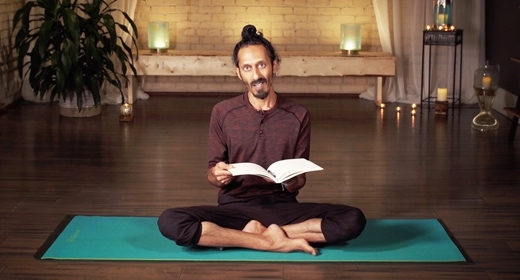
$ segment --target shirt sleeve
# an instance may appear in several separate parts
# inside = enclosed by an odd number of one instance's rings
[[[304,158],[309,159],[310,155],[311,128],[310,116],[309,112],[306,112],[301,120],[302,121],[295,153],[295,158]]]
[[[212,110],[210,121],[208,137],[208,169],[211,168],[221,161],[228,162],[228,153],[227,146],[224,139],[225,139],[221,121],[221,113],[217,105]]]

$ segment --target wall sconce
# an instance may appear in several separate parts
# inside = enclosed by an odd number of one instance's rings
[[[340,48],[343,54],[352,55],[358,54],[361,49],[362,37],[362,24],[341,24],[340,37]]]
[[[149,49],[153,52],[166,52],[169,47],[169,26],[168,22],[148,22],[148,45]]]

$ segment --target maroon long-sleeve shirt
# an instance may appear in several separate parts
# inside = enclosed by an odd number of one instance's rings
[[[211,116],[208,143],[208,164],[210,169],[221,161],[228,163],[251,162],[256,163],[266,168],[271,164],[282,159],[299,158],[309,158],[310,146],[310,134],[311,130],[309,113],[306,108],[290,100],[278,95],[276,105],[268,111],[257,111],[248,101],[247,92],[239,96],[220,102],[214,106]],[[221,188],[220,192],[237,197],[247,197],[283,192],[280,184],[270,183],[257,176],[237,176],[231,183]],[[297,192],[290,194],[297,196]]]

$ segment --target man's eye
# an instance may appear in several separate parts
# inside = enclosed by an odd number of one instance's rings
[[[259,66],[259,68],[265,68],[266,64],[264,63],[260,63]]]
[[[243,69],[245,71],[250,71],[251,69],[251,67],[249,66],[244,66]]]

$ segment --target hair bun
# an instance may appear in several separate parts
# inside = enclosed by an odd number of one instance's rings
[[[245,38],[257,36],[257,30],[255,26],[253,25],[245,25],[242,31],[242,38]]]

